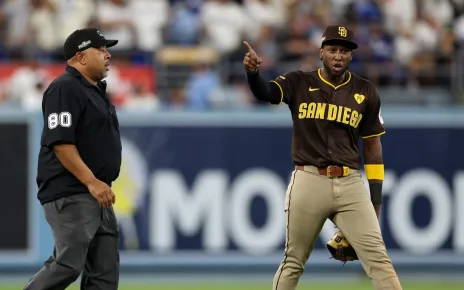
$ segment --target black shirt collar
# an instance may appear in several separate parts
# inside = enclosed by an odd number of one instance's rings
[[[83,85],[91,87],[95,87],[95,85],[94,85],[87,81],[87,80],[75,67],[68,65],[66,65],[66,71],[68,72],[75,77],[79,79]],[[96,87],[100,89],[106,90],[106,85],[107,85],[105,81],[98,81]]]

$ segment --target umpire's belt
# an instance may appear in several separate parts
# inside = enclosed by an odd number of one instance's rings
[[[322,175],[324,175],[331,178],[342,177],[348,176],[350,171],[350,168],[345,166],[330,166],[322,168],[317,168],[318,173]],[[304,171],[304,166],[300,165],[297,165],[295,169],[300,170]]]

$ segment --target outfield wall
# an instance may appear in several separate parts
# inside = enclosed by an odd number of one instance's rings
[[[283,255],[285,222],[283,208],[284,194],[293,168],[290,160],[291,132],[290,114],[285,110],[268,112],[236,112],[194,113],[180,112],[141,114],[119,113],[123,143],[123,165],[120,177],[114,187],[118,200],[116,208],[121,224],[121,264],[127,270],[160,269],[172,271],[191,269],[214,269],[218,271],[267,271],[276,267]],[[399,267],[415,269],[429,267],[464,269],[464,110],[419,110],[384,107],[382,111],[388,133],[382,137],[386,170],[384,189],[385,201],[382,209],[381,224],[385,241],[394,263]],[[38,268],[51,253],[53,241],[37,200],[35,179],[36,165],[42,123],[40,113],[6,110],[0,112],[0,150],[2,194],[4,201],[0,206],[3,217],[0,222],[3,234],[0,240],[0,270]],[[324,244],[335,232],[334,225],[329,222],[324,226],[309,264],[319,269],[330,269],[340,265],[329,258]]]

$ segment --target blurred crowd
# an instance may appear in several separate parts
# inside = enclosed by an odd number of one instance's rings
[[[122,97],[119,93],[117,104],[122,109],[186,108],[190,109],[243,108],[267,105],[255,101],[248,91],[242,63],[244,52],[243,40],[247,40],[264,61],[260,71],[267,80],[287,71],[296,69],[313,70],[321,65],[318,50],[324,28],[330,24],[341,24],[349,27],[355,31],[359,48],[355,53],[350,70],[371,80],[381,87],[439,87],[450,89],[460,57],[460,44],[464,39],[464,0],[4,0],[0,0],[0,62],[23,62],[23,66],[11,73],[8,80],[1,80],[1,100],[34,109],[40,108],[41,94],[52,77],[40,67],[45,64],[63,64],[62,45],[66,37],[76,29],[88,26],[98,27],[107,39],[119,39],[119,44],[110,50],[115,64],[143,65],[152,67],[155,89],[147,90],[134,83]],[[117,75],[112,72],[113,95],[122,89]]]

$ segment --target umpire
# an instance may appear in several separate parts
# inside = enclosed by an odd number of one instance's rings
[[[106,40],[98,30],[93,27],[74,31],[64,42],[64,54],[67,61],[66,71],[53,81],[44,93],[42,107],[44,122],[38,164],[38,199],[43,206],[45,217],[51,228],[55,242],[53,254],[45,263],[38,273],[34,275],[24,289],[32,290],[53,289],[65,289],[82,275],[81,289],[117,289],[119,278],[119,229],[112,205],[115,201],[115,196],[111,189],[111,184],[118,177],[121,163],[121,144],[116,111],[106,93],[106,84],[102,79],[108,75],[110,55],[107,48],[117,44],[118,40]]]

